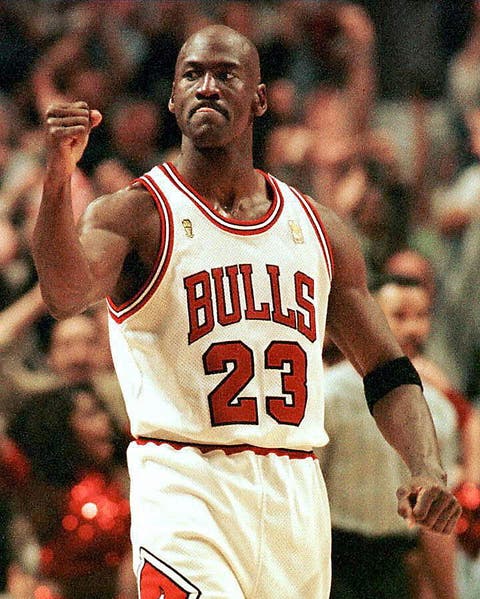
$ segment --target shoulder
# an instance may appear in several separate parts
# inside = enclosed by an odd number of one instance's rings
[[[330,246],[334,263],[334,276],[333,285],[341,285],[347,281],[350,285],[352,281],[362,282],[366,280],[366,273],[363,255],[358,238],[352,228],[340,217],[331,209],[308,196],[306,196],[309,201],[316,211],[324,227]]]
[[[309,196],[305,196],[317,212],[328,234],[333,247],[338,248],[342,246],[345,242],[356,238],[356,237],[350,225],[345,222],[335,211]]]
[[[108,229],[126,233],[132,233],[138,229],[156,213],[155,204],[148,190],[139,183],[135,183],[114,193],[98,197],[90,203],[82,216],[80,223],[81,228],[86,229],[91,227]]]
[[[130,215],[139,213],[143,214],[145,210],[149,212],[154,209],[154,203],[150,194],[147,189],[138,183],[135,183],[114,193],[98,197],[89,204],[86,210],[85,214],[90,217],[103,218],[108,219],[109,216],[121,216],[124,212]]]

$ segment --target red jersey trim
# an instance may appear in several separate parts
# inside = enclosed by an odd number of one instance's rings
[[[132,315],[142,308],[148,301],[158,287],[165,274],[167,268],[171,258],[173,245],[173,218],[170,207],[164,194],[152,178],[147,174],[135,180],[134,182],[139,182],[148,190],[154,201],[160,218],[161,242],[152,271],[147,280],[140,290],[130,299],[120,305],[116,304],[111,297],[107,297],[107,304],[110,315],[117,323],[121,323],[128,317]]]
[[[274,191],[274,196],[270,207],[266,214],[259,219],[250,221],[239,221],[221,216],[211,209],[206,199],[201,196],[181,175],[172,163],[167,162],[159,167],[174,186],[196,205],[200,210],[210,221],[223,230],[240,235],[251,235],[265,232],[274,225],[280,216],[283,208],[283,197],[278,187],[271,176],[260,170],[256,170],[263,176]]]
[[[133,441],[141,446],[150,443],[157,445],[162,445],[166,444],[178,450],[187,447],[192,447],[198,449],[203,453],[208,453],[217,450],[223,451],[226,455],[230,455],[247,451],[251,451],[259,455],[265,455],[274,454],[280,456],[286,456],[292,459],[302,459],[309,458],[318,459],[313,451],[303,450],[294,450],[282,448],[269,448],[256,446],[248,444],[227,445],[223,445],[191,443],[186,443],[167,440],[163,440],[145,437],[139,437]]]
[[[334,270],[334,261],[332,247],[327,232],[318,212],[312,202],[294,188],[290,187],[290,189],[297,198],[305,211],[314,229],[321,246],[330,280],[332,281]]]

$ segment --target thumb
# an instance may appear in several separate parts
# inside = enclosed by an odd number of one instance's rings
[[[97,110],[96,109],[92,109],[89,116],[90,120],[90,127],[93,128],[99,125],[101,122],[103,118],[102,114]]]
[[[418,493],[418,489],[413,489],[406,486],[398,488],[397,493],[398,504],[397,511],[400,516],[407,521],[409,528],[415,527],[416,521],[415,517],[413,513],[413,508],[416,502],[417,495]]]

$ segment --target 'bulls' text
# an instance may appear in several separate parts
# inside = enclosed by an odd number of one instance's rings
[[[184,278],[184,286],[186,290],[189,320],[188,343],[193,343],[214,329],[216,323],[225,326],[236,323],[242,320],[268,320],[295,329],[312,342],[316,341],[315,296],[314,279],[299,271],[294,274],[293,281],[283,281],[283,285],[289,285],[293,283],[295,291],[295,306],[284,306],[282,300],[282,287],[280,281],[280,268],[275,265],[266,265],[265,287],[270,289],[270,296],[267,302],[256,303],[252,264],[241,264],[214,268],[209,272],[204,270]]]

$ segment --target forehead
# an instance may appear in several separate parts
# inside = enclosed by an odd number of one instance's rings
[[[425,309],[429,304],[428,293],[421,287],[388,284],[379,292],[378,299],[383,308],[387,310],[395,310],[401,308],[414,311],[420,309]]]
[[[194,36],[189,40],[185,44],[180,51],[177,62],[177,69],[189,64],[199,64],[209,66],[214,66],[219,64],[247,68],[251,67],[253,63],[252,53],[252,49],[248,42],[240,37],[232,34],[228,35],[217,35],[201,33]]]

